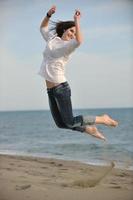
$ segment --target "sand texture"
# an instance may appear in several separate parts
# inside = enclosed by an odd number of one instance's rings
[[[133,172],[125,169],[115,169],[115,165],[113,162],[106,166],[96,166],[84,164],[74,161],[68,161],[52,159],[31,157],[22,156],[18,156],[0,155],[0,200],[69,200],[119,200],[133,200]]]

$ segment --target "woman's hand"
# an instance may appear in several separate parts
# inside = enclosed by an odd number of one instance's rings
[[[80,23],[81,13],[79,10],[75,10],[74,18],[76,30],[76,40],[77,40],[79,44],[81,44],[83,40],[81,31],[80,27]]]
[[[56,10],[56,6],[54,5],[53,5],[48,12],[48,15],[51,16],[53,15],[51,14],[54,14]]]
[[[56,6],[52,6],[47,13],[47,14],[41,23],[40,28],[47,27],[49,22],[49,18],[54,14],[56,10]]]
[[[76,9],[75,12],[74,16],[74,20],[80,19],[81,17],[81,12],[80,11]]]

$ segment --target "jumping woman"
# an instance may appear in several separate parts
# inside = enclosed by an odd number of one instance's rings
[[[49,101],[50,109],[54,120],[57,126],[60,128],[70,129],[76,131],[84,132],[93,136],[97,138],[105,140],[104,135],[96,129],[96,124],[102,124],[115,127],[118,123],[109,116],[105,114],[101,116],[81,116],[83,115],[75,116],[73,115],[71,99],[71,90],[65,76],[65,66],[68,60],[70,55],[74,50],[80,46],[83,41],[80,26],[80,22],[81,14],[79,10],[76,10],[74,16],[74,21],[59,21],[49,28],[49,23],[50,19],[56,10],[56,6],[52,6],[47,13],[40,26],[40,31],[42,35],[46,42],[46,47],[43,53],[43,61],[39,73],[45,80]]]

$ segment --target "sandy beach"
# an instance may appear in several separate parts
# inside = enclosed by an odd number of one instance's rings
[[[52,159],[31,157],[19,156],[4,155],[0,155],[0,200],[65,200],[87,200],[91,199],[98,200],[133,200],[133,171],[126,170],[120,169],[115,169],[114,163],[112,163],[108,166],[96,166],[84,164],[74,161],[68,161]]]

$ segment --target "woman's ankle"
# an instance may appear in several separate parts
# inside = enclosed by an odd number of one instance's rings
[[[103,116],[96,116],[95,121],[96,124],[104,124],[104,121]]]

